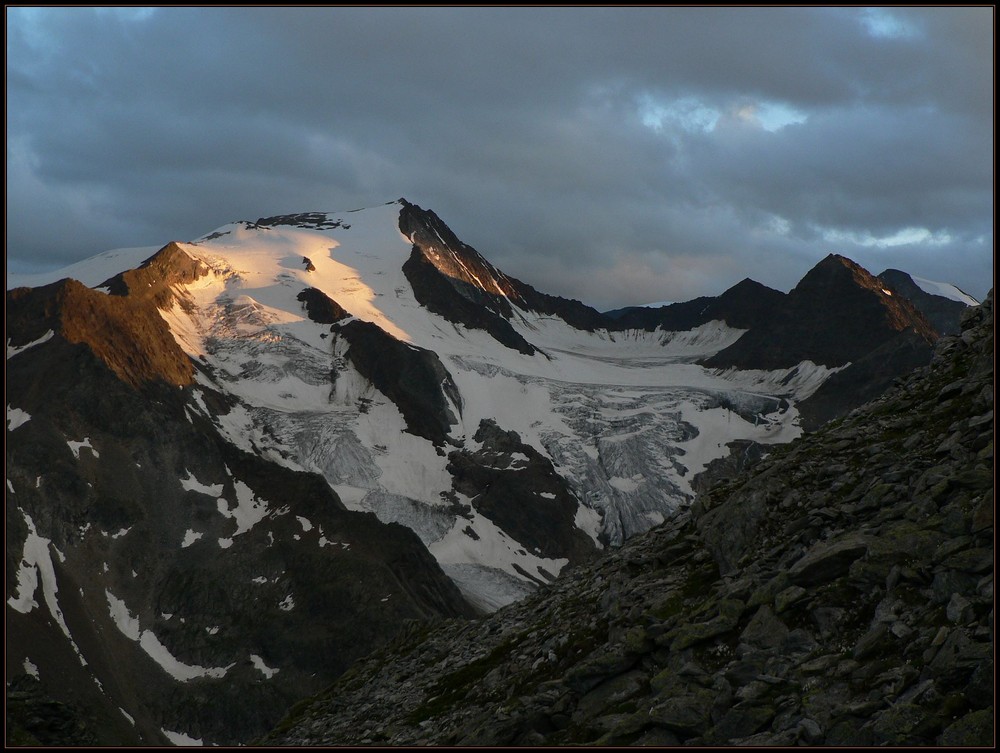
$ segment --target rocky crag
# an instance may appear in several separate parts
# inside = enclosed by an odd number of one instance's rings
[[[740,478],[701,494],[689,512],[574,570],[523,600],[478,621],[413,622],[394,643],[356,664],[326,692],[297,706],[265,741],[272,744],[641,744],[990,745],[993,740],[993,292],[981,306],[967,310],[960,335],[939,340],[933,362],[896,383],[885,395],[803,439],[776,449]]]

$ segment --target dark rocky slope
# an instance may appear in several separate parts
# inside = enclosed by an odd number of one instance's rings
[[[448,432],[457,421],[448,403],[461,410],[461,397],[449,373],[435,352],[397,340],[373,323],[353,319],[347,323],[333,325],[332,330],[350,344],[345,357],[354,365],[358,372],[396,405],[404,418],[409,432],[427,439],[439,447],[448,441]],[[331,376],[335,381],[337,376],[334,371]]]
[[[800,425],[807,431],[814,431],[829,421],[845,414],[854,408],[884,393],[894,380],[909,373],[928,362],[932,354],[931,348],[922,336],[911,330],[901,332],[869,353],[858,358],[845,368],[833,374],[811,395],[797,405],[800,416]]]
[[[282,744],[785,744],[990,745],[993,740],[993,295],[964,316],[962,336],[940,340],[935,361],[904,379],[880,399],[762,459],[750,474],[700,495],[688,515],[662,525],[593,563],[585,564],[523,600],[479,621],[416,625],[387,648],[355,664],[334,686],[310,702],[299,705],[265,741]]]

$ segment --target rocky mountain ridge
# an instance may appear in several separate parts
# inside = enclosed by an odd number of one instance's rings
[[[770,369],[792,366],[804,360],[827,365],[839,365],[855,361],[893,339],[898,333],[911,330],[930,346],[937,340],[937,334],[921,313],[906,299],[892,294],[880,280],[846,257],[830,254],[809,271],[769,317],[732,345],[706,360],[706,365],[721,368],[732,367]]]
[[[579,567],[519,602],[477,621],[413,625],[392,644],[355,665],[326,692],[297,706],[265,742],[273,744],[619,745],[735,744],[748,745],[990,745],[993,740],[993,444],[993,291],[982,304],[964,314],[961,335],[940,340],[933,362],[904,378],[882,397],[807,437],[775,450],[747,474],[700,495],[689,513],[635,538],[600,560]]]

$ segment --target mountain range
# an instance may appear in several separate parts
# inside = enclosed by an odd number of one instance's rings
[[[356,660],[428,618],[473,618],[514,602],[690,508],[698,490],[883,392],[894,380],[929,361],[940,331],[953,328],[972,300],[954,288],[892,271],[895,281],[873,276],[843,256],[827,256],[787,295],[746,279],[716,298],[608,316],[575,301],[545,294],[499,270],[428,210],[403,200],[352,212],[281,215],[228,224],[190,242],[108,252],[49,276],[16,280],[7,294],[7,694],[46,723],[19,727],[30,740],[103,744],[242,743],[269,731],[288,705],[328,685]]]

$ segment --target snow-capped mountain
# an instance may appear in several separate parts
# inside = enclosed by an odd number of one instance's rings
[[[460,242],[434,214],[407,203],[393,203],[356,212],[288,215],[226,225],[190,243],[169,244],[142,270],[112,276],[97,287],[114,295],[156,292],[155,301],[175,340],[194,363],[189,410],[211,419],[234,445],[294,469],[320,473],[348,507],[412,527],[467,596],[486,608],[506,603],[590,551],[616,543],[663,520],[691,499],[691,478],[728,451],[727,442],[742,439],[765,443],[787,441],[798,434],[792,403],[809,395],[835,367],[796,366],[771,373],[716,373],[694,363],[739,339],[742,332],[716,319],[684,332],[599,329],[601,315],[581,304],[544,295],[497,270],[472,248]],[[501,514],[455,484],[453,452],[474,456],[485,449],[477,436],[490,421],[538,455],[539,469],[559,479],[560,490],[510,497],[501,516],[554,518],[575,543],[526,546],[497,522]],[[236,398],[234,410],[221,417],[202,405],[205,388]],[[527,455],[521,448],[484,467],[524,473]]]
[[[733,465],[732,451],[786,442],[802,434],[800,405],[879,350],[880,377],[906,363],[883,356],[906,342],[916,360],[929,355],[934,333],[918,311],[887,293],[852,262],[825,260],[788,296],[748,280],[702,306],[676,304],[674,328],[613,320],[576,301],[547,295],[501,272],[432,213],[401,200],[363,210],[282,215],[224,225],[191,242],[109,252],[8,293],[7,491],[8,665],[39,676],[51,694],[100,719],[104,742],[243,742],[275,721],[284,704],[315,690],[396,632],[405,619],[467,615],[507,604],[601,550],[654,526],[691,503],[697,475]],[[843,349],[851,309],[868,317],[864,342]],[[860,392],[848,390],[822,403],[845,411],[860,402]]]

